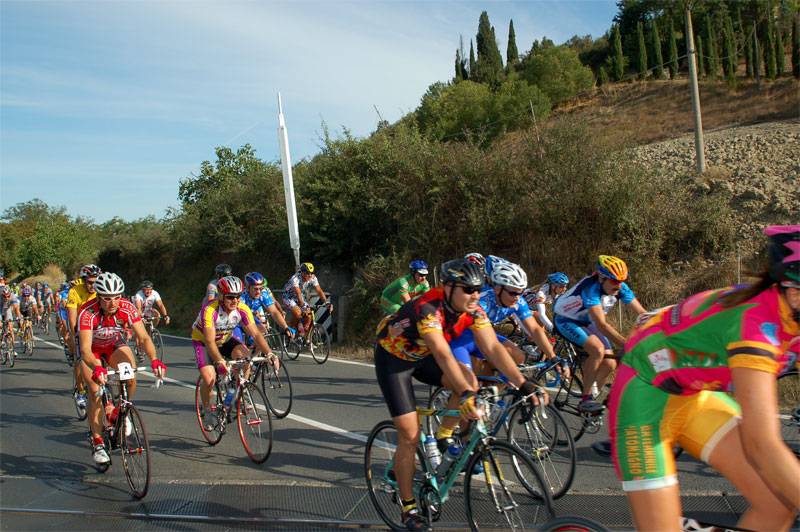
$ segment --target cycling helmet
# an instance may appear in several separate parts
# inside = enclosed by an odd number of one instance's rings
[[[215,272],[218,277],[232,276],[233,272],[232,268],[230,265],[224,263],[217,266],[216,265]]]
[[[800,282],[800,225],[786,225],[782,226],[771,226],[764,229],[764,233],[770,237],[767,247],[767,254],[771,277],[778,282],[784,282],[797,286]]]
[[[569,281],[568,277],[564,274],[560,272],[556,272],[548,275],[547,280],[550,285],[568,285]]]
[[[109,272],[105,272],[100,274],[95,282],[95,291],[98,296],[113,296],[120,295],[124,292],[125,288],[124,282],[122,280],[117,274]]]
[[[619,281],[625,281],[628,277],[628,269],[626,263],[622,260],[614,256],[600,255],[597,271],[601,276],[613,279]]]
[[[471,260],[467,259],[457,259],[446,262],[442,266],[442,278],[444,282],[458,282],[472,288],[481,288],[484,280],[484,275],[479,265]]]
[[[240,295],[243,290],[243,286],[242,282],[238,277],[232,276],[226,276],[219,279],[217,286],[219,293],[226,295]]]
[[[299,270],[304,273],[313,274],[314,270],[314,267],[312,263],[306,262],[301,264]]]
[[[95,277],[99,276],[102,270],[98,266],[94,264],[88,264],[83,267],[80,272],[80,278],[87,277]]]
[[[154,286],[152,282],[148,280],[146,280],[141,283],[140,287],[142,290],[147,289],[153,288],[153,286]]]
[[[48,283],[43,283],[42,288],[47,288],[49,287]]]
[[[421,260],[416,260],[409,264],[409,268],[411,269],[413,273],[418,273],[422,275],[428,275],[428,264]]]
[[[69,283],[65,282],[62,282],[60,286],[60,290],[62,291],[67,289],[70,287]]]
[[[11,290],[8,286],[4,285],[3,285],[1,286],[0,287],[0,294],[5,295],[9,295],[11,294]]]
[[[24,297],[28,297],[32,295],[33,292],[31,288],[30,287],[26,287],[22,289],[22,292],[21,292]]]
[[[519,291],[524,290],[527,286],[527,276],[525,272],[519,265],[508,262],[495,264],[491,276],[491,280],[494,285],[513,288]]]
[[[256,272],[251,272],[246,275],[245,280],[248,286],[255,286],[266,285],[266,281],[264,277],[260,273]]]
[[[484,267],[487,278],[491,279],[492,272],[495,265],[502,263],[508,263],[507,260],[497,256],[490,255],[486,258]]]
[[[483,256],[479,253],[475,252],[471,253],[468,253],[464,258],[472,261],[479,265],[482,269],[483,268],[485,264],[485,260]]]

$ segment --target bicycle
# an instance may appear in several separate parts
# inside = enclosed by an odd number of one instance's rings
[[[159,361],[163,362],[164,352],[163,340],[161,334],[155,326],[154,323],[156,318],[150,317],[142,317],[142,320],[149,335],[156,349],[157,357]],[[134,353],[139,361],[143,361],[145,356],[144,350],[134,343]],[[165,319],[168,316],[164,316]]]
[[[51,330],[51,312],[49,307],[45,306],[39,322],[39,327],[43,330],[46,335],[49,335]]]
[[[307,348],[312,357],[318,364],[322,364],[326,362],[330,354],[330,339],[328,334],[324,327],[316,321],[316,311],[324,307],[330,307],[330,303],[325,303],[308,306],[311,318],[310,323],[305,333],[296,335],[294,339],[290,342],[288,349],[288,355],[289,359],[294,360]]]
[[[208,411],[205,420],[202,411],[202,400],[200,392],[202,380],[202,376],[198,377],[195,393],[196,414],[203,436],[210,445],[216,445],[226,432],[227,424],[232,423],[231,414],[236,412],[239,435],[246,452],[255,463],[264,463],[270,455],[273,443],[272,422],[268,401],[263,391],[256,385],[245,378],[243,367],[252,362],[266,362],[268,357],[249,357],[225,362],[232,369],[229,375],[217,375],[211,394]],[[229,385],[235,386],[235,391],[229,389]],[[227,400],[227,392],[232,394]]]
[[[137,368],[126,362],[120,362],[116,370],[108,370],[108,377],[117,376],[119,394],[114,398],[108,388],[108,384],[102,385],[96,395],[107,411],[101,416],[103,441],[108,450],[120,449],[127,482],[134,496],[141,500],[148,492],[150,480],[150,449],[146,429],[139,411],[128,398],[127,381],[133,379],[135,371],[144,371],[145,367]],[[109,453],[110,462],[97,466],[101,472],[107,471],[111,464],[111,453]],[[163,381],[158,377],[153,387],[159,387]],[[90,444],[92,438],[90,432],[89,436]]]
[[[34,341],[33,330],[30,318],[25,316],[23,319],[23,334],[22,343],[23,353],[32,356],[35,346]]]
[[[610,532],[608,528],[594,520],[583,517],[569,516],[563,516],[555,519],[538,528],[536,532]]]
[[[7,365],[10,367],[14,367],[16,359],[16,354],[14,346],[14,342],[10,329],[9,331],[10,324],[3,319],[3,326],[2,335],[0,338],[0,358],[2,358],[2,364]],[[18,322],[20,320],[14,320]]]
[[[268,400],[268,404],[271,411],[276,418],[281,419],[287,416],[290,412],[293,401],[292,381],[288,369],[285,364],[280,364],[279,370],[267,361],[254,363],[254,369],[251,369],[249,381],[253,383],[260,383],[261,388]],[[251,348],[251,356],[255,356],[256,348],[254,344]],[[262,335],[267,338],[267,334]]]
[[[503,385],[503,380],[497,377],[477,376],[484,386],[481,393],[486,395],[484,404],[489,408],[489,418],[491,422],[487,426],[487,432],[494,437],[500,437],[501,430],[505,431],[506,440],[524,452],[538,467],[543,479],[549,487],[553,500],[559,499],[568,492],[574,479],[576,467],[576,448],[567,425],[557,410],[550,405],[540,407],[529,413],[529,408],[522,399],[516,398],[511,392],[499,391],[497,385]],[[444,409],[452,393],[440,386],[432,394],[428,404],[428,409]],[[437,416],[427,416],[427,428],[429,433],[435,433],[440,420]],[[457,434],[461,439],[470,433],[468,429]],[[520,365],[520,371],[525,373],[527,365]],[[541,390],[540,400],[545,392]]]
[[[416,462],[413,480],[413,492],[430,523],[436,521],[442,516],[442,506],[450,497],[460,472],[466,470],[463,492],[470,529],[475,531],[481,528],[526,529],[546,522],[553,517],[552,498],[533,462],[515,446],[490,436],[483,418],[475,422],[469,439],[456,459],[440,471],[423,450],[423,443],[433,435],[428,435],[421,420],[422,431],[416,450]],[[406,530],[399,518],[401,514],[401,500],[394,471],[394,456],[398,441],[397,431],[391,419],[379,423],[372,429],[366,443],[364,464],[369,496],[381,518],[392,530]],[[457,410],[442,410],[422,409],[417,407],[419,417],[434,416],[461,416]]]
[[[73,403],[76,409],[77,417],[79,421],[86,419],[87,415],[87,405],[81,406],[78,403],[78,384],[75,373],[74,371],[71,371],[72,377],[72,395]],[[84,389],[84,393],[87,391]]]
[[[287,347],[289,340],[284,331],[282,333],[272,317],[270,315],[264,323],[268,333],[264,336],[268,344],[273,351],[281,354],[281,358],[284,359],[288,358],[288,351]]]
[[[798,458],[800,458],[800,376],[796,367],[794,367],[778,377],[777,383],[778,387],[779,415],[782,436],[787,445]]]

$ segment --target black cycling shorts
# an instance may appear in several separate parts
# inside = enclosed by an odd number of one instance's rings
[[[437,364],[432,354],[419,361],[407,361],[399,358],[386,351],[380,344],[376,344],[374,355],[376,373],[378,382],[392,417],[403,415],[416,410],[416,402],[413,388],[412,377],[423,383],[436,387],[441,385],[443,372]]]

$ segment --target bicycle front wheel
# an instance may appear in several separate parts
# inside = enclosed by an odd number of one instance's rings
[[[25,332],[23,343],[24,352],[31,356],[33,355],[34,345],[32,328],[28,327]]]
[[[394,458],[398,442],[398,436],[397,431],[392,421],[386,420],[377,424],[372,430],[368,438],[365,449],[364,468],[369,496],[376,510],[383,521],[393,530],[407,530],[400,519],[402,511],[401,499],[394,470]],[[425,477],[422,467],[425,462],[420,446],[417,446],[415,467],[413,479],[413,494],[418,498],[425,481]]]
[[[609,532],[609,529],[593,520],[582,517],[560,517],[549,522],[539,528],[537,532]]]
[[[151,333],[151,338],[156,350],[158,360],[162,362],[164,361],[164,349],[162,336],[158,330],[154,328]]]
[[[281,358],[287,358],[288,356],[287,343],[288,339],[285,334],[281,333],[271,333],[265,335],[268,344],[273,351],[281,356]]]
[[[549,488],[546,487],[533,462],[517,448],[506,442],[490,440],[486,445],[480,445],[468,463],[466,472],[474,472],[476,467],[483,468],[482,473],[465,475],[465,502],[471,529],[477,531],[482,529],[523,530],[535,529],[553,518],[552,501]]]
[[[86,419],[87,415],[87,406],[80,406],[78,403],[78,388],[75,373],[73,369],[72,374],[72,393],[73,403],[76,409],[77,415],[79,421]]]
[[[196,416],[201,429],[202,434],[209,444],[214,445],[220,441],[225,431],[226,415],[223,401],[224,395],[218,381],[211,388],[211,394],[209,402],[209,409],[204,413],[201,412],[202,404],[201,391],[202,375],[197,381],[195,393],[196,401]]]
[[[530,419],[526,422],[522,422],[522,411],[519,407],[515,408],[510,417],[508,433],[508,440],[526,454],[538,467],[544,481],[550,488],[552,499],[558,499],[567,493],[573,481],[576,467],[576,452],[574,443],[566,423],[555,409],[548,405],[543,411],[539,408],[535,409]]]
[[[49,335],[51,330],[51,325],[50,314],[48,313],[44,320],[44,330],[46,335]]]
[[[245,450],[250,458],[257,463],[262,463],[267,460],[271,452],[273,443],[272,426],[271,418],[268,406],[269,402],[260,388],[250,382],[246,382],[243,386],[237,404],[237,418],[240,436]]]
[[[123,466],[128,483],[135,497],[139,499],[143,498],[147,493],[150,481],[150,451],[148,438],[143,421],[136,407],[129,404],[127,413],[121,420],[119,424],[120,447],[123,461]]]
[[[261,386],[268,400],[269,407],[276,418],[281,419],[285,417],[289,414],[293,400],[292,382],[287,368],[284,364],[280,364],[280,368],[277,370],[271,365],[263,361],[260,373],[261,379]]]
[[[322,364],[326,362],[330,354],[330,339],[328,333],[321,325],[317,324],[314,328],[311,335],[311,344],[310,348],[312,356],[318,364]]]

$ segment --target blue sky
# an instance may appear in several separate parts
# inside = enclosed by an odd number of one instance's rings
[[[128,221],[151,215],[161,218],[169,206],[177,207],[178,180],[197,172],[203,160],[215,161],[215,148],[222,145],[235,149],[249,142],[264,161],[279,161],[277,93],[281,92],[293,163],[318,153],[323,120],[335,135],[345,127],[358,137],[366,137],[378,126],[378,114],[391,123],[414,109],[430,84],[452,78],[455,53],[462,35],[467,51],[477,29],[480,13],[486,9],[505,57],[509,21],[513,19],[518,49],[523,52],[544,35],[560,44],[575,34],[603,35],[617,10],[614,1],[584,0],[552,1],[310,1],[204,1],[200,0],[78,1],[0,0],[0,211],[36,196],[50,205],[66,205],[69,215],[79,215],[103,222],[117,216]]]

